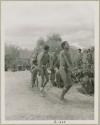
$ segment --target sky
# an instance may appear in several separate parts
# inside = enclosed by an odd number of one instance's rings
[[[60,1],[14,1],[16,2],[11,1],[6,1],[2,3],[3,22],[5,34],[5,40],[6,44],[11,44],[16,45],[23,48],[32,49],[36,46],[36,41],[41,37],[43,37],[46,41],[46,36],[49,34],[57,33],[61,35],[62,40],[68,40],[71,45],[82,48],[87,47],[93,46],[94,44],[95,16],[95,6],[94,2],[89,1],[83,2],[78,1],[73,2],[65,1],[62,2]]]

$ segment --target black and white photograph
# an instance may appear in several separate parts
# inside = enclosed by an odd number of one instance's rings
[[[99,62],[98,64],[99,36],[99,1],[2,1],[1,6],[1,58],[2,56],[1,65],[2,72],[1,85],[1,122],[9,124],[64,124],[72,124],[76,123],[91,124],[98,123],[98,68]]]

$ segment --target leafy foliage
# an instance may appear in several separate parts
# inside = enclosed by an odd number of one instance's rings
[[[5,47],[5,68],[9,68],[10,69],[15,66],[15,67],[19,65],[29,65],[29,60],[32,52],[26,49],[22,49],[17,47],[13,45],[8,46],[7,44]]]
[[[60,51],[61,49],[60,45],[62,41],[62,39],[60,35],[58,34],[51,34],[53,35],[49,35],[48,34],[46,43],[49,45],[51,53],[53,51],[58,51],[56,50]]]

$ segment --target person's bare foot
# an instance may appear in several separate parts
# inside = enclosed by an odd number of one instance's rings
[[[62,104],[64,104],[68,101],[64,98],[60,98],[60,103]]]
[[[44,93],[41,92],[40,95],[41,97],[45,97]]]
[[[41,86],[40,91],[40,95],[41,97],[45,97],[44,87],[43,89]]]
[[[43,90],[43,87],[40,87],[40,92],[44,91]]]

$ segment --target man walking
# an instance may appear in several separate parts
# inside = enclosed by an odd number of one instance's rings
[[[40,74],[42,81],[41,80],[41,85],[40,92],[41,90],[41,95],[44,96],[44,93],[43,95],[44,88],[49,80],[49,77],[47,69],[50,62],[50,57],[48,51],[49,53],[49,46],[47,45],[45,45],[43,49],[43,52],[40,53],[37,60],[38,60],[38,66]]]
[[[33,88],[35,85],[36,79],[37,81],[38,82],[37,75],[39,71],[38,67],[37,66],[37,60],[38,56],[41,52],[43,49],[44,44],[40,44],[42,45],[39,45],[39,47],[35,48],[32,55],[31,60],[30,64],[31,62],[31,71],[30,69],[31,73],[31,84]],[[39,83],[37,83],[37,84],[38,84]]]
[[[60,53],[60,69],[59,67],[61,77],[64,84],[64,85],[60,98],[61,101],[64,101],[64,97],[65,95],[71,87],[72,85],[71,74],[72,64],[70,55],[69,48],[70,48],[68,42],[67,41],[63,41],[61,45],[62,49],[63,49]]]

